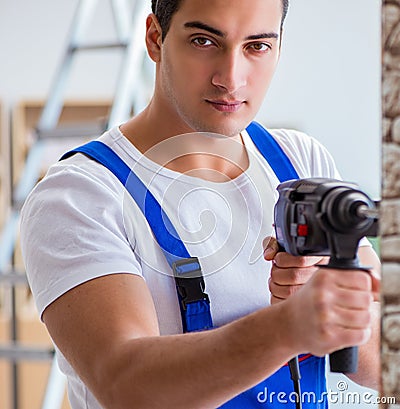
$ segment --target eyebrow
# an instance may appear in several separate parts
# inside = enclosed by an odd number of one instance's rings
[[[191,22],[186,22],[184,25],[185,28],[195,28],[207,31],[217,36],[224,38],[226,37],[226,33],[225,33],[220,30],[202,22],[198,21],[189,21]],[[275,38],[275,39],[279,38],[279,37],[278,33],[274,32],[265,32],[267,33],[262,33],[251,35],[246,37],[245,40],[257,40],[265,38]]]

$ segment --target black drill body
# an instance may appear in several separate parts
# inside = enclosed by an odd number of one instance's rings
[[[378,228],[378,214],[375,203],[355,184],[332,179],[318,178],[309,178],[289,181],[282,183],[278,186],[279,198],[275,207],[274,217],[276,237],[281,248],[292,255],[299,256],[319,255],[330,256],[329,263],[324,268],[349,269],[358,269],[368,271],[368,267],[360,266],[357,255],[358,243],[363,236],[376,236]],[[330,359],[331,371],[349,373],[357,371],[357,347],[351,347],[331,354]]]

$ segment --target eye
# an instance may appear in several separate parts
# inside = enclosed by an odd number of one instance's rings
[[[250,46],[248,47],[257,52],[265,52],[270,51],[272,47],[271,46],[270,44],[262,42],[257,42],[259,43],[255,43],[248,45]]]
[[[195,37],[197,38],[193,38],[192,41],[193,44],[199,47],[208,47],[213,45],[213,42],[207,38],[203,37]]]

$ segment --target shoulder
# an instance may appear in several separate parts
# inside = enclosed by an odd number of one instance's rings
[[[303,132],[291,129],[269,129],[270,133],[288,157],[297,171],[300,177],[321,177],[340,178],[334,160],[328,150],[315,138]]]
[[[279,144],[285,152],[285,153],[294,155],[301,156],[308,158],[316,154],[320,154],[327,151],[325,147],[313,137],[303,132],[297,130],[289,129],[270,129],[269,131],[274,138]]]
[[[118,181],[115,176],[101,165],[81,154],[77,154],[67,159],[59,162],[50,167],[46,175],[36,186],[28,196],[21,211],[21,227],[22,239],[29,237],[34,238],[44,232],[49,236],[56,233],[62,236],[61,230],[74,234],[71,229],[78,230],[83,226],[87,226],[95,220],[101,221],[106,218],[110,221],[121,223],[122,217],[120,209],[115,204],[120,203],[123,196],[123,187]]]
[[[45,176],[36,186],[28,196],[21,211],[20,229],[22,247],[32,249],[30,243],[35,242],[41,245],[56,248],[72,248],[72,243],[77,246],[90,245],[91,240],[90,233],[99,240],[106,237],[108,241],[113,237],[123,239],[125,235],[125,228],[123,210],[124,198],[124,187],[115,176],[102,165],[81,154],[76,154],[69,158],[58,162],[51,166]]]
[[[21,234],[21,246],[27,273],[40,314],[55,299],[73,287],[83,282],[103,275],[121,271],[141,274],[138,262],[134,256],[135,236],[127,233],[125,210],[125,201],[127,197],[124,193],[124,187],[114,175],[103,166],[78,153],[70,158],[54,164],[43,179],[35,188],[28,197],[21,212],[20,230]]]
[[[102,165],[80,153],[77,153],[67,159],[54,163],[48,170],[44,178],[37,184],[28,197],[23,210],[23,214],[38,201],[43,205],[50,206],[55,203],[68,205],[77,200],[83,205],[86,203],[93,203],[90,197],[113,197],[118,200],[123,193],[123,187],[112,173]],[[99,140],[110,146],[113,142],[110,132],[106,132]]]
[[[46,220],[53,219],[58,225],[73,215],[78,216],[79,221],[83,222],[83,215],[98,217],[101,212],[99,204],[112,204],[118,202],[123,195],[122,190],[114,176],[110,174],[98,164],[82,155],[75,155],[74,157],[56,164],[51,167],[45,176],[32,191],[26,200],[21,212],[21,227],[25,226],[27,219],[32,224],[46,223]]]
[[[73,228],[75,232],[81,228],[85,228],[96,223],[107,226],[114,231],[123,227],[123,213],[124,187],[113,173],[100,164],[82,154],[78,153],[66,159],[59,161],[51,166],[45,176],[36,186],[29,195],[25,202],[21,212],[21,230],[23,238],[29,236],[36,237],[43,230],[49,236],[56,231],[60,235],[62,227],[68,233]],[[53,226],[51,232],[49,226]],[[71,231],[71,235],[75,234]]]

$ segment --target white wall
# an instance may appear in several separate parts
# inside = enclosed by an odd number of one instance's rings
[[[331,151],[344,178],[358,183],[376,198],[379,194],[380,182],[380,0],[292,0],[285,28],[283,49],[279,69],[258,118],[271,126],[285,126],[302,130],[317,138]],[[31,98],[45,98],[66,43],[69,25],[78,0],[0,0],[0,99],[9,106],[22,99]],[[114,51],[107,54],[94,53],[78,58],[69,83],[66,97],[110,97],[113,93],[115,81],[119,65],[119,53]],[[101,0],[88,35],[91,39],[107,39],[113,36],[113,28],[107,0]]]
[[[37,0],[33,1],[19,0],[0,0],[0,99],[11,105],[22,99],[33,98],[45,98],[50,87],[53,78],[67,44],[69,29],[78,0]],[[72,70],[68,83],[66,97],[75,98],[108,98],[113,95],[115,80],[118,73],[120,58],[120,53],[115,50],[104,52],[88,52],[84,55],[78,56]],[[111,40],[115,38],[113,23],[110,13],[109,2],[105,0],[99,0],[99,5],[90,25],[84,40]]]
[[[306,132],[320,140],[334,156],[342,176],[347,180],[356,181],[374,197],[378,197],[380,189],[380,121],[381,117],[380,98],[380,74],[381,68],[380,45],[380,22],[381,4],[380,0],[292,0],[285,28],[283,48],[278,70],[259,116],[262,121],[272,126],[292,127]]]

